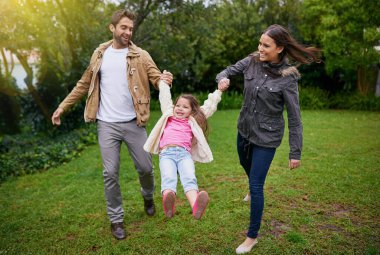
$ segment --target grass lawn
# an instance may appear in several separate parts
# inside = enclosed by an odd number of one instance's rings
[[[90,146],[82,153],[81,157],[59,167],[37,174],[12,179],[0,185],[0,254],[196,254],[234,254],[237,246],[244,240],[249,218],[249,203],[242,201],[248,189],[247,179],[243,170],[239,165],[235,147],[237,110],[217,112],[209,121],[212,129],[209,141],[214,154],[214,162],[207,164],[196,164],[199,187],[209,192],[211,201],[203,218],[199,221],[194,220],[180,184],[178,188],[177,210],[175,217],[169,220],[165,219],[161,202],[158,157],[154,156],[155,175],[157,187],[155,194],[157,213],[154,217],[147,217],[143,210],[143,202],[139,190],[138,178],[125,147],[123,147],[120,179],[124,201],[125,221],[128,235],[126,240],[117,241],[111,236],[109,222],[106,214],[103,190],[102,167],[98,146]],[[289,147],[286,133],[282,144],[278,149],[267,178],[265,189],[266,200],[259,242],[251,254],[380,254],[380,113],[343,111],[303,111],[304,137],[304,148],[301,168],[293,171],[287,168]],[[152,128],[160,114],[154,111],[148,129]]]

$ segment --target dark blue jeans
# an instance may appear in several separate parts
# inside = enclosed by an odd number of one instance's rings
[[[270,166],[276,152],[276,148],[269,148],[258,146],[252,143],[245,139],[238,133],[237,138],[237,149],[239,157],[240,163],[244,169],[248,177],[249,181],[249,188],[251,195],[250,222],[248,231],[247,236],[251,238],[255,238],[258,236],[258,232],[260,228],[264,204],[264,196],[263,189],[266,177]]]

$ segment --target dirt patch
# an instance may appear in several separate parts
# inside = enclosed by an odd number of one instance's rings
[[[131,233],[136,233],[141,232],[141,225],[144,223],[139,221],[135,221],[130,223],[125,227],[127,227],[127,234],[128,232]]]
[[[335,225],[331,224],[324,224],[322,225],[318,225],[317,228],[321,230],[325,230],[337,232],[344,232],[344,229]]]
[[[283,222],[275,220],[271,220],[268,225],[269,225],[269,230],[267,231],[265,231],[259,234],[259,238],[261,236],[266,236],[271,235],[275,237],[275,238],[279,238],[280,237],[286,233],[291,230],[291,227],[287,225]]]
[[[350,213],[352,209],[342,205],[338,204],[333,204],[331,207],[331,209],[329,211],[325,212],[326,215],[339,218],[346,218],[350,216]]]
[[[66,239],[69,240],[75,240],[76,239],[76,235],[72,233],[70,233],[66,235]]]
[[[85,250],[82,251],[81,254],[85,254],[97,252],[100,248],[101,249],[102,246],[94,245],[90,247],[89,247]]]
[[[224,176],[219,176],[214,179],[217,182],[238,182],[242,180],[241,176],[234,177]]]
[[[270,234],[277,238],[284,234],[290,230],[291,230],[291,227],[290,227],[284,223],[279,221],[273,220],[272,220],[270,224],[271,227]]]

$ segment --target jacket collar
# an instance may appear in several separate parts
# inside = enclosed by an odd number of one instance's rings
[[[279,63],[275,64],[274,64],[267,62],[262,62],[259,60],[259,56],[258,52],[254,52],[252,55],[255,60],[260,63],[262,67],[267,73],[273,77],[277,77],[281,76],[283,77],[292,76],[296,78],[298,80],[301,76],[297,68],[289,63],[288,57],[284,57]]]
[[[129,51],[128,52],[128,56],[133,57],[138,57],[140,54],[138,50],[140,48],[138,47],[131,41],[129,43],[129,48],[128,46]],[[96,51],[97,51],[99,55],[103,55],[105,50],[112,45],[113,40],[109,40],[109,41],[103,43],[99,45]]]

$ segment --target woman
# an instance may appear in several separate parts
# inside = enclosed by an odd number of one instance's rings
[[[289,158],[289,168],[293,169],[300,166],[302,143],[302,125],[300,113],[298,90],[298,81],[300,75],[297,69],[289,63],[289,59],[300,64],[309,64],[313,62],[319,62],[319,50],[313,47],[306,48],[298,43],[285,28],[279,25],[271,25],[262,33],[258,47],[258,51],[228,67],[217,75],[218,88],[223,91],[227,89],[230,83],[229,76],[244,75],[244,99],[238,122],[237,147],[240,163],[243,167],[248,177],[251,197],[250,223],[246,239],[236,250],[237,255],[249,252],[257,242],[257,238],[260,227],[264,203],[263,187],[265,182],[266,176],[277,148],[280,144],[284,133],[284,127],[283,110],[286,105],[288,120],[290,153]]]

